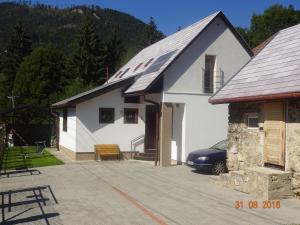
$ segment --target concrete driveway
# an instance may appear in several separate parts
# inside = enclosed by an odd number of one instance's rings
[[[12,173],[8,175],[2,175],[0,181],[0,192],[1,215],[0,220],[5,224],[16,224],[20,223],[33,224],[101,224],[105,225],[134,224],[140,225],[147,224],[189,224],[193,225],[204,224],[292,224],[300,223],[300,200],[296,199],[282,200],[279,208],[262,209],[262,200],[256,199],[252,196],[217,186],[209,182],[209,175],[205,175],[196,173],[186,166],[178,166],[166,168],[154,167],[151,163],[134,161],[121,161],[89,162],[77,163],[66,160],[67,164],[60,166],[46,167],[31,171],[25,171],[21,173]],[[248,209],[248,201],[258,201],[258,209]],[[235,201],[244,201],[244,209],[235,209]]]

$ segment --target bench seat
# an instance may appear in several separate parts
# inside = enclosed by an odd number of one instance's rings
[[[99,159],[99,155],[101,159],[102,160],[104,156],[105,157],[116,156],[120,161],[120,150],[118,145],[116,144],[98,144],[94,146],[95,150],[95,158],[98,159]]]

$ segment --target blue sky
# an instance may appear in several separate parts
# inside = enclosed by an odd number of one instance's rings
[[[61,7],[67,7],[73,5],[92,5],[90,4],[98,5],[104,8],[110,8],[130,14],[148,23],[150,16],[153,16],[158,26],[159,30],[168,35],[176,31],[179,26],[184,27],[216,11],[222,10],[234,26],[249,27],[251,16],[255,13],[259,14],[271,5],[277,3],[287,6],[287,5],[292,4],[296,9],[300,9],[300,0],[204,0],[127,0],[49,0],[39,0],[39,2],[54,5]]]

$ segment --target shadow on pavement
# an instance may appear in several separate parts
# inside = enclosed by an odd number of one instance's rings
[[[49,184],[44,186],[40,186],[29,188],[11,190],[0,192],[1,210],[2,217],[0,224],[14,224],[36,222],[37,220],[40,224],[43,220],[44,223],[49,225],[51,221],[54,221],[54,224],[57,224],[57,220],[59,216],[59,213],[55,212],[51,206],[58,204],[58,202]]]

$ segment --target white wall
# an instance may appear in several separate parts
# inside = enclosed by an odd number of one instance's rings
[[[176,61],[165,73],[164,78],[164,88],[165,92],[194,93],[203,93],[203,87],[202,83],[203,79],[203,72],[202,70],[205,66],[205,55],[216,55],[216,70],[222,69],[224,72],[225,82],[237,72],[250,58],[248,54],[232,33],[220,18],[217,18],[198,38]]]
[[[61,110],[60,114],[59,125],[60,130],[59,145],[63,146],[73,151],[76,151],[76,109],[74,108],[68,108],[67,127],[67,131],[63,131],[63,114]]]
[[[226,139],[228,126],[228,105],[212,105],[207,102],[210,95],[203,93],[202,76],[202,70],[205,66],[205,55],[216,55],[216,59],[217,69],[221,68],[224,72],[225,82],[238,71],[250,58],[248,54],[224,23],[219,17],[203,33],[176,61],[164,74],[164,83],[163,102],[172,103],[180,103],[184,104],[184,109],[178,114],[184,114],[182,120],[175,119],[174,121],[181,124],[175,124],[174,128],[182,126],[182,134],[181,141],[178,135],[175,136],[172,144],[172,158],[179,156],[174,154],[175,148],[174,142],[182,143],[183,147],[182,152],[182,161],[185,162],[188,153],[195,150],[209,147],[221,140]],[[174,117],[178,117],[175,112]]]
[[[86,101],[77,105],[77,129],[76,152],[89,152],[94,151],[94,144],[118,144],[121,151],[131,151],[131,140],[145,133],[145,127],[144,123],[145,117],[145,104],[132,104],[124,103],[124,98],[121,97],[121,89],[118,89]],[[110,124],[99,124],[99,108],[105,108],[115,108],[115,122]],[[124,108],[139,108],[139,115],[138,124],[124,124],[123,117]],[[136,146],[136,150],[141,151],[143,150],[143,141]]]
[[[183,131],[184,121],[184,116],[185,104],[173,104],[173,128],[172,135],[171,154],[171,159],[174,160],[182,162],[182,158],[186,158],[184,157],[182,157],[184,146],[184,141],[182,137],[184,135]]]
[[[174,103],[183,103],[186,105],[177,109],[174,106],[174,119],[173,117],[174,124],[173,129],[176,129],[175,134],[173,137],[173,141],[176,141],[179,146],[182,142],[182,153],[181,160],[185,163],[188,154],[192,151],[209,147],[218,142],[227,138],[228,122],[228,105],[211,105],[208,101],[209,96],[196,95],[192,95],[164,94],[163,102]],[[182,126],[182,139],[178,136],[178,132],[180,132],[180,126]],[[180,156],[177,155],[178,160]],[[181,115],[183,115],[181,120]]]

